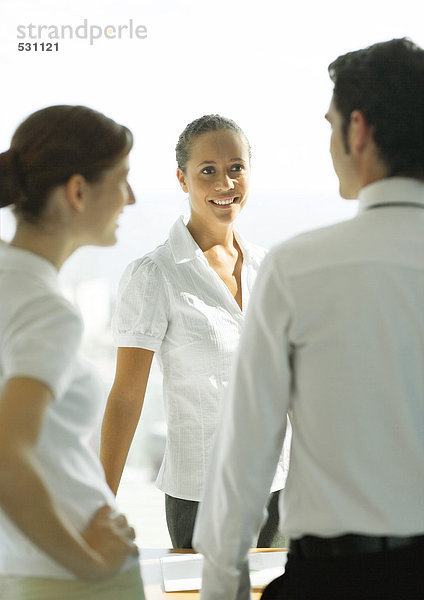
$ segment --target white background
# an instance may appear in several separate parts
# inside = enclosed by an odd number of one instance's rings
[[[252,180],[250,219],[256,228],[260,224],[260,241],[269,245],[297,230],[351,214],[353,209],[337,198],[337,186],[328,152],[329,128],[323,117],[329,104],[332,86],[327,73],[328,63],[341,53],[393,37],[407,36],[424,45],[424,3],[419,0],[389,1],[358,0],[351,2],[332,0],[290,2],[274,0],[137,0],[2,0],[0,7],[0,59],[2,78],[2,94],[0,128],[0,149],[7,148],[12,133],[23,117],[43,106],[59,103],[88,104],[130,127],[135,135],[131,179],[139,205],[124,218],[121,238],[134,233],[131,225],[137,219],[138,239],[146,235],[146,249],[151,241],[161,241],[175,215],[182,211],[181,194],[176,183],[174,149],[179,134],[188,122],[205,113],[217,112],[234,119],[245,129],[253,149]],[[147,39],[100,39],[91,46],[87,39],[59,40],[59,52],[17,52],[17,25],[81,25],[85,18],[89,24],[102,26],[128,24],[129,20],[147,27]],[[315,198],[330,198],[332,215],[312,220],[300,211],[300,224],[285,209],[283,199],[294,200],[309,202]],[[274,192],[282,198],[279,214],[269,214],[261,202],[261,195]],[[169,219],[164,215],[157,196],[175,199]],[[247,234],[255,236],[249,224]],[[319,214],[319,206],[311,211]]]
[[[120,223],[118,247],[107,249],[86,248],[78,251],[65,267],[62,275],[68,293],[79,303],[85,317],[87,333],[86,349],[100,367],[105,381],[105,396],[114,374],[114,355],[109,326],[117,281],[127,263],[162,242],[176,217],[187,209],[187,202],[176,181],[174,147],[185,124],[206,113],[220,113],[237,121],[245,131],[253,149],[251,197],[238,226],[249,239],[268,246],[300,231],[353,216],[356,202],[340,200],[329,154],[329,127],[324,118],[333,89],[327,71],[328,64],[340,54],[389,38],[405,36],[424,46],[424,3],[420,0],[387,1],[359,0],[350,3],[339,0],[282,1],[274,0],[119,0],[0,0],[1,111],[0,116],[0,151],[6,150],[15,127],[32,111],[53,104],[85,104],[108,115],[132,129],[136,141],[131,158],[130,178],[138,203],[128,208]],[[160,376],[154,369],[149,387],[142,423],[143,435],[136,437],[121,492],[123,506],[139,529],[143,546],[169,545],[162,513],[162,496],[144,482],[140,469],[158,459],[153,447],[161,441]],[[147,39],[100,39],[91,44],[85,39],[18,40],[18,25],[80,26],[86,18],[89,25],[116,27],[130,23],[147,26]],[[58,52],[18,52],[18,41],[60,43]],[[2,237],[11,238],[14,220],[3,210]]]

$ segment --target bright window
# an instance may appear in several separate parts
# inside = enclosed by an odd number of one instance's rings
[[[174,149],[179,135],[189,121],[208,113],[220,113],[237,121],[247,133],[253,151],[251,197],[236,227],[249,239],[268,247],[299,232],[353,216],[357,203],[340,199],[329,153],[329,127],[324,118],[331,96],[331,83],[327,74],[327,64],[341,53],[380,41],[405,35],[424,46],[422,0],[378,3],[360,0],[348,7],[338,1],[284,3],[277,0],[216,0],[210,4],[193,0],[122,0],[118,3],[107,0],[60,2],[53,0],[2,0],[0,27],[0,55],[2,66],[2,118],[0,122],[0,150],[6,150],[17,123],[34,110],[52,104],[85,104],[103,112],[130,127],[136,137],[129,176],[138,202],[121,219],[118,246],[109,249],[87,248],[79,250],[63,269],[62,278],[68,294],[80,305],[86,324],[85,351],[100,368],[105,384],[105,399],[113,378],[115,355],[110,332],[110,320],[119,278],[126,264],[162,243],[175,219],[187,210],[187,202],[177,184]],[[141,422],[135,438],[120,492],[121,504],[137,527],[142,546],[169,546],[164,516],[162,495],[151,484],[160,459],[164,433],[160,374],[154,365]],[[8,240],[13,232],[13,221],[8,211],[2,211],[1,236]],[[146,26],[147,38],[136,38],[135,29]],[[49,51],[41,43],[59,44]],[[97,36],[90,44],[88,27]],[[18,43],[31,45],[19,51]]]

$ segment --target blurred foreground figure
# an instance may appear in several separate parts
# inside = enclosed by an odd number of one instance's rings
[[[8,151],[0,154],[0,206],[13,206],[17,222],[16,233],[10,245],[0,241],[0,531],[0,597],[21,600],[83,600],[127,598],[142,600],[144,596],[133,530],[117,511],[114,496],[108,486],[99,460],[88,443],[98,425],[103,405],[103,384],[91,366],[78,355],[83,326],[78,311],[61,293],[57,273],[69,256],[83,245],[112,246],[116,241],[117,218],[126,205],[134,203],[134,196],[127,181],[129,152],[132,146],[132,136],[129,130],[97,112],[82,106],[53,106],[33,113],[17,128]]]

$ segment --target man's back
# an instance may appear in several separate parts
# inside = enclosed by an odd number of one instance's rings
[[[286,489],[285,532],[294,537],[307,533],[322,535],[335,535],[346,532],[366,532],[377,535],[392,534],[404,535],[424,530],[424,303],[424,183],[399,178],[376,183],[364,189],[360,197],[360,214],[350,221],[300,236],[274,250],[274,268],[280,275],[287,293],[290,315],[287,321],[287,336],[290,344],[293,379],[290,405],[293,431],[290,473]],[[407,204],[398,207],[397,202],[421,202],[421,207]]]

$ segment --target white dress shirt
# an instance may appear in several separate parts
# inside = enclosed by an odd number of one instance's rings
[[[260,263],[267,252],[262,248],[251,244],[236,234],[243,256],[241,279],[243,311],[239,306],[225,284],[211,267],[203,253],[189,232],[182,217],[174,224],[167,241],[152,252],[130,264],[124,273],[119,286],[117,307],[112,324],[116,344],[121,347],[137,347],[155,351],[163,374],[163,393],[168,430],[165,453],[157,480],[157,486],[170,496],[195,501],[200,500],[205,475],[205,471],[217,426],[225,389],[227,385],[244,318],[244,314]],[[288,466],[279,463],[271,491],[280,490],[284,485]]]
[[[354,219],[298,236],[272,250],[265,259],[252,296],[229,393],[211,461],[194,536],[194,547],[206,556],[201,600],[225,600],[249,598],[248,576],[244,565],[252,533],[257,529],[284,435],[288,410],[293,430],[290,467],[283,500],[282,528],[291,539],[305,535],[334,536],[350,533],[377,535],[412,535],[424,532],[424,183],[411,178],[383,179],[360,190],[358,215]]]
[[[79,313],[61,292],[55,267],[45,259],[31,252],[0,242],[0,393],[9,378],[26,377],[42,382],[51,389],[53,397],[45,412],[40,434],[34,450],[39,470],[57,509],[78,531],[82,531],[99,508],[105,504],[116,507],[115,498],[107,484],[101,463],[90,445],[90,438],[100,422],[104,403],[102,382],[93,367],[78,354],[82,333],[82,323]],[[30,577],[75,578],[74,574],[63,567],[31,542],[12,522],[4,511],[0,508],[0,574]],[[137,565],[136,558],[129,558],[123,569]]]

